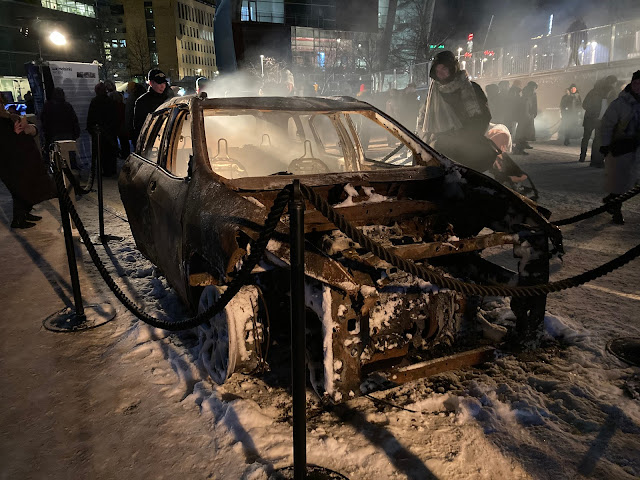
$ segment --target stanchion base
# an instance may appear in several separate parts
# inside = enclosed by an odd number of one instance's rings
[[[96,305],[89,305],[84,307],[84,316],[78,316],[73,308],[66,307],[46,318],[43,322],[44,328],[50,331],[57,332],[74,332],[91,329],[102,325],[108,322],[114,318],[116,314],[115,310],[108,302]]]
[[[607,350],[612,354],[624,362],[636,366],[640,366],[640,338],[636,337],[624,337],[612,340],[607,345]]]
[[[91,241],[93,245],[106,244],[104,243],[113,242],[118,242],[123,241],[123,237],[115,236],[106,234],[102,236],[98,235],[91,237]]]
[[[341,474],[320,466],[314,465],[306,465],[306,480],[348,480],[348,478]],[[269,480],[290,480],[294,479],[294,466],[289,466],[277,470],[269,476]]]

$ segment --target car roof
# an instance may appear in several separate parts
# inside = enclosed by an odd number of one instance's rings
[[[202,104],[202,108],[240,109],[312,111],[375,110],[375,107],[365,102],[360,101],[352,97],[343,96],[325,97],[296,97],[257,96],[255,97],[228,97],[224,98],[214,97],[203,100]],[[194,95],[179,97],[175,97],[168,103],[188,103]]]

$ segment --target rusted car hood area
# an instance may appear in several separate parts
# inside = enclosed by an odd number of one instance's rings
[[[491,246],[520,243],[519,233],[534,228],[548,230],[551,237],[559,237],[557,228],[553,226],[531,206],[514,193],[484,176],[472,173],[471,182],[464,177],[472,171],[455,167],[449,170],[431,167],[413,167],[394,171],[305,176],[299,180],[310,186],[349,222],[360,228],[363,233],[396,255],[419,262],[426,262],[432,258],[478,251]],[[380,280],[380,272],[372,277],[361,272],[371,272],[371,265],[379,261],[348,238],[307,201],[305,215],[305,230],[307,243],[306,262],[307,275],[349,292],[363,284],[373,286]],[[291,177],[270,177],[266,179],[239,179],[229,182],[239,194],[267,211],[271,206],[278,189],[283,188],[292,181]],[[289,264],[288,228],[289,218],[284,214],[278,231],[280,235],[269,244],[268,250],[282,265]],[[476,237],[483,228],[492,229],[492,233]],[[255,190],[256,180],[262,180],[263,189]],[[254,239],[256,232],[245,229]]]

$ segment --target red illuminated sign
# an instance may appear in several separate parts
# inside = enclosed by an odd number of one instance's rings
[[[468,41],[474,40],[473,39],[473,35],[474,37],[473,33],[470,33],[468,36]]]

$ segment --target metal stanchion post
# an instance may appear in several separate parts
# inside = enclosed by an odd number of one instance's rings
[[[306,478],[306,396],[305,329],[306,324],[305,307],[304,268],[304,212],[305,206],[300,189],[300,180],[295,180],[293,184],[293,194],[289,203],[290,225],[291,260],[291,319],[292,369],[293,425],[294,475],[294,480],[301,480]]]
[[[67,307],[51,315],[44,320],[43,325],[47,330],[64,332],[84,330],[104,324],[115,317],[115,309],[107,303],[84,306],[82,298],[70,221],[68,209],[63,199],[65,194],[64,187],[60,191],[60,185],[64,185],[62,175],[62,163],[60,153],[56,152],[54,156],[55,165],[54,170],[58,192],[59,205],[65,240],[65,244],[73,293],[75,309]]]
[[[304,253],[304,218],[305,202],[301,193],[299,180],[294,180],[292,195],[289,204],[290,226],[290,255],[291,273],[290,277],[291,301],[291,356],[293,423],[293,455],[294,463],[293,467],[286,467],[277,471],[270,476],[270,480],[291,479],[290,474],[293,470],[293,480],[305,480],[309,474],[309,478],[320,479],[347,479],[338,473],[316,465],[307,465],[306,448],[306,332]]]
[[[94,244],[99,243],[103,244],[109,241],[121,241],[122,237],[105,234],[104,227],[104,214],[103,189],[101,159],[101,147],[100,143],[101,139],[101,132],[98,126],[96,135],[97,141],[97,147],[96,151],[97,155],[96,160],[97,189],[99,214],[99,235],[97,241],[93,241]]]
[[[62,192],[58,192],[61,219],[65,240],[65,244],[70,274],[74,298],[75,310],[75,315],[79,322],[84,322],[86,318],[84,312],[76,260],[71,228],[71,224],[67,208],[62,198]],[[54,174],[61,179],[62,175],[62,167],[59,156],[55,155],[54,160],[56,163],[56,167]]]

